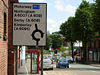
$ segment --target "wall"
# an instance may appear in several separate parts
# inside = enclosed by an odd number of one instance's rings
[[[88,52],[88,57],[87,57],[89,62],[94,63],[100,63],[100,37],[99,37],[92,39],[88,44],[87,50]]]
[[[13,31],[12,30],[13,26],[12,28],[13,24],[12,26],[12,18],[13,18],[12,14],[13,16],[12,11],[13,6],[12,6],[14,2],[18,2],[18,0],[9,0],[9,4],[8,15],[8,36],[9,34],[8,39],[8,43],[9,41],[8,46],[8,75],[16,75],[16,55],[17,47],[15,46],[13,46],[12,41],[13,41],[12,34]]]
[[[4,11],[6,15],[6,38],[8,35],[8,0],[0,0],[0,75],[7,75],[7,65],[8,61],[7,63],[8,59],[8,41],[3,39],[4,33]]]

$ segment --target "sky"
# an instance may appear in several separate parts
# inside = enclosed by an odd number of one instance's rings
[[[75,12],[78,7],[82,1],[83,0],[19,0],[19,2],[28,2],[43,3],[47,3],[47,31],[51,32],[50,33],[54,32],[59,31],[59,29],[62,23],[65,23],[63,22],[67,21],[68,17],[76,15],[75,14]],[[85,0],[88,1],[89,3],[93,3],[93,0]]]

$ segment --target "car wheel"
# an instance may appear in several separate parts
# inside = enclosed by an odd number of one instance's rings
[[[66,67],[69,68],[69,66]]]
[[[58,66],[55,67],[58,68]]]
[[[61,68],[61,66],[58,67]]]
[[[50,69],[53,70],[53,68]]]
[[[55,66],[58,68],[60,68],[60,66]]]
[[[56,64],[56,68],[59,68],[58,64],[57,66]]]

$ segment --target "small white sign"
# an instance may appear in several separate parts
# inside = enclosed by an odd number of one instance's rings
[[[47,24],[47,4],[45,3],[14,3],[13,6],[13,45],[22,45],[37,46],[35,45],[41,46],[45,46],[46,44],[46,40]]]

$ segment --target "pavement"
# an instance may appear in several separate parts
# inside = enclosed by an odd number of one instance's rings
[[[100,64],[89,64],[90,66],[99,67],[100,67]]]
[[[30,59],[28,59],[28,60],[23,62],[23,66],[20,66],[20,68],[18,68],[18,74],[16,75],[41,75],[41,71],[39,71],[39,74],[31,74],[30,69]],[[53,70],[47,71],[49,70],[45,71],[47,70],[43,71],[43,75],[70,75],[69,72],[66,72],[66,73],[62,71],[64,70],[60,71],[60,74],[58,69],[57,71]],[[54,66],[55,67],[56,67],[55,63]]]
[[[30,59],[25,60],[27,61],[23,61],[23,65],[19,67],[21,68],[18,68],[18,75],[34,75],[32,74],[31,74],[30,67],[30,63],[31,65],[30,60]],[[39,74],[34,74],[37,75],[41,75],[39,71]]]
[[[28,70],[26,66],[21,66],[18,70],[18,75],[34,75],[32,74],[31,74],[29,70]],[[34,74],[37,75],[41,75],[39,74]]]
[[[23,61],[23,65],[19,67],[21,68],[18,68],[18,72],[17,75],[41,75],[41,71],[39,71],[39,74],[32,74],[30,68],[30,63],[31,65],[30,59],[25,60],[27,61]],[[43,71],[43,75],[49,75],[50,74],[51,75],[51,73],[48,74],[46,71]]]
[[[100,67],[100,62],[99,64],[97,63],[93,63],[95,64],[93,64],[90,63],[85,65],[89,65],[95,67]],[[76,63],[75,61],[74,63]],[[79,62],[79,64],[80,64],[80,63]]]

